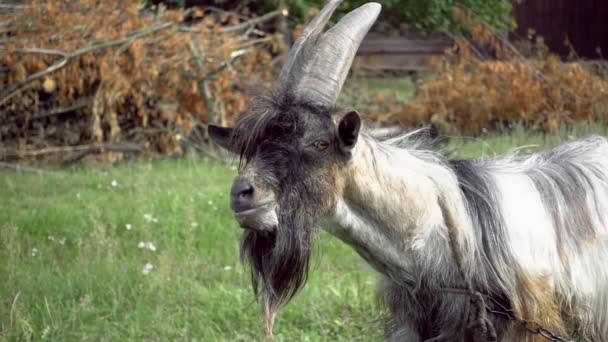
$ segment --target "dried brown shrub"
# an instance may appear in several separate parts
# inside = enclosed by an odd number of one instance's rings
[[[154,13],[144,10],[133,1],[49,0],[42,4],[33,1],[24,10],[0,15],[0,21],[7,24],[0,32],[0,100],[0,159],[34,158],[46,154],[37,152],[72,146],[102,146],[128,143],[140,147],[149,154],[172,153],[179,149],[179,138],[187,138],[195,122],[227,124],[247,106],[242,79],[244,75],[263,84],[271,79],[272,57],[285,49],[277,36],[247,29],[225,30],[240,22],[239,18],[226,14],[205,13],[198,8],[192,16],[196,21],[184,25],[184,11],[159,8]],[[123,156],[114,154],[112,158]]]
[[[464,11],[455,11],[454,16],[468,25],[476,46],[490,47],[496,58],[488,59],[480,58],[469,40],[455,38],[455,48],[431,62],[432,76],[419,85],[415,98],[399,112],[398,119],[401,124],[412,126],[421,123],[432,123],[443,132],[452,133],[477,134],[490,130],[521,125],[533,129],[551,132],[560,126],[580,122],[593,122],[604,119],[608,111],[608,81],[579,62],[562,62],[559,57],[550,54],[534,58],[525,58],[509,43],[492,32],[486,25],[473,22]]]

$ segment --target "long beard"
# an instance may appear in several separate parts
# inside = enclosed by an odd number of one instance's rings
[[[279,209],[279,226],[277,230],[271,233],[248,230],[242,235],[241,244],[241,262],[250,264],[254,292],[257,298],[261,301],[266,335],[271,337],[275,315],[278,309],[292,299],[306,283],[313,239],[314,215],[306,208],[302,208],[299,200],[293,199],[279,202],[287,204]]]

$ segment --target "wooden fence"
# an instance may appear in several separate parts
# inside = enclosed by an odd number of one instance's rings
[[[442,54],[444,50],[452,46],[452,40],[443,34],[424,34],[409,33],[406,35],[393,37],[376,34],[371,33],[363,40],[355,58],[354,69],[375,70],[394,70],[415,71],[425,69],[429,57]]]
[[[568,40],[578,55],[582,57],[594,59],[602,57],[608,57],[608,0],[525,0],[521,3],[515,5],[514,14],[518,24],[518,28],[515,33],[518,37],[525,37],[531,28],[544,38],[545,42],[552,52],[565,56],[571,51],[564,41]]]

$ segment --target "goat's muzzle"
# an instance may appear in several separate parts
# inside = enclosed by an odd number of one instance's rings
[[[231,198],[230,203],[236,220],[242,228],[250,229],[260,231],[271,231],[275,230],[278,224],[278,219],[276,211],[277,203],[272,199],[266,198],[265,200],[259,197],[259,192],[254,185],[246,177],[238,176],[234,182],[231,191]]]

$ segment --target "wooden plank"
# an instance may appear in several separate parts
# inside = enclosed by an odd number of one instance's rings
[[[372,70],[388,70],[419,71],[427,68],[429,58],[443,54],[445,50],[453,45],[453,41],[447,36],[440,34],[420,34],[413,33],[406,36],[395,37],[391,37],[375,34],[371,34],[364,39],[357,53],[353,66],[355,69]]]
[[[443,36],[435,37],[423,38],[391,37],[373,37],[368,39],[364,39],[358,51],[358,55],[385,54],[441,54],[444,50],[452,45],[452,40]]]
[[[372,54],[370,55],[357,55],[354,60],[353,67],[356,70],[382,71],[387,70],[410,71],[421,71],[427,69],[428,59],[435,55],[425,54]]]

